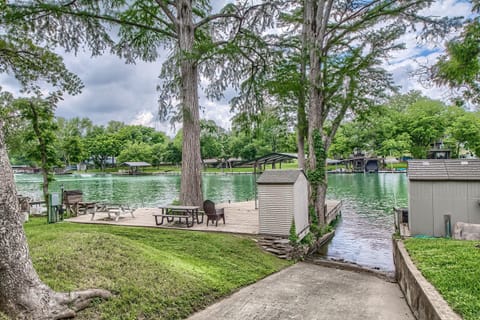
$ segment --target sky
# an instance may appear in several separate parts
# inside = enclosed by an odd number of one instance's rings
[[[76,55],[60,52],[68,69],[80,77],[85,86],[81,94],[74,96],[66,95],[59,104],[55,115],[69,119],[75,117],[89,117],[96,125],[105,125],[111,120],[119,121],[129,124],[136,124],[149,126],[173,136],[181,126],[177,125],[173,128],[169,122],[160,122],[156,116],[158,105],[158,93],[155,89],[160,82],[159,76],[162,63],[161,59],[153,63],[138,62],[134,64],[127,64],[117,57],[109,54],[92,58],[88,52],[80,52]],[[424,87],[411,73],[417,69],[418,65],[433,64],[444,49],[444,42],[419,44],[415,33],[410,33],[403,36],[400,40],[406,44],[406,49],[393,54],[384,66],[387,71],[391,72],[397,85],[401,86],[401,92],[407,92],[411,90],[419,90],[425,95],[434,99],[448,100],[449,96],[445,88],[431,87]],[[225,99],[218,101],[209,101],[203,96],[200,91],[201,118],[215,121],[221,127],[229,129],[232,116],[228,102],[236,94],[232,89],[224,93]],[[439,0],[423,14],[437,16],[467,16],[471,15],[469,2],[457,0]],[[18,85],[14,79],[5,75],[0,75],[0,85],[4,90],[14,92],[18,91]]]

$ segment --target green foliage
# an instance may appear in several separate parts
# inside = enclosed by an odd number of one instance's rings
[[[478,261],[480,261],[480,252],[478,241],[462,241],[446,239],[422,239],[412,238],[404,241],[407,250],[415,264],[430,283],[432,283],[452,308],[466,320],[480,319],[480,270],[478,266]]]
[[[477,155],[480,155],[480,113],[465,112],[462,110],[462,114],[455,117],[451,125],[448,129],[448,132],[451,136],[458,150],[461,147],[471,151]],[[457,154],[459,153],[457,150]]]
[[[323,225],[320,229],[320,230],[317,237],[319,238],[328,233],[332,232],[334,229],[335,228],[331,225]]]
[[[174,143],[171,142],[164,148],[163,153],[163,161],[168,163],[177,164],[181,162],[182,158],[182,153],[181,148],[180,148]]]
[[[70,136],[65,138],[60,146],[63,153],[60,157],[67,165],[73,163],[78,163],[84,160],[87,156],[84,144],[82,140],[79,136]]]
[[[85,142],[87,151],[89,155],[93,160],[98,167],[104,169],[106,164],[106,160],[110,157],[116,157],[120,153],[121,147],[121,142],[115,134],[105,133],[103,128],[99,128],[93,132],[87,137]]]
[[[80,79],[75,75],[67,71],[65,66],[61,57],[50,51],[37,45],[30,39],[24,36],[17,36],[18,32],[8,28],[12,33],[2,33],[0,36],[0,73],[10,73],[19,81],[21,85],[29,90],[38,91],[38,86],[34,83],[45,80],[52,85],[59,88],[58,95],[62,91],[66,91],[72,94],[78,93],[82,87]],[[0,9],[0,24],[4,29],[11,21],[2,17],[2,15],[6,12]]]
[[[292,222],[289,231],[289,238],[290,244],[295,245],[297,245],[299,239],[297,233],[294,219],[292,219]]]
[[[91,307],[77,314],[77,319],[135,319],[139,317],[143,319],[182,319],[240,288],[254,282],[291,264],[264,252],[248,237],[209,233],[141,228],[137,228],[85,225],[62,223],[47,225],[44,219],[31,219],[25,226],[33,263],[43,281],[57,291],[68,291],[93,287],[107,289],[114,293],[114,297],[105,301],[98,301]]]
[[[257,114],[239,113],[233,118],[232,123],[233,131],[229,149],[232,156],[239,156],[245,159],[252,159],[273,152],[296,152],[296,147],[295,134],[289,127],[282,109],[277,107],[273,107],[262,111]]]
[[[320,226],[318,222],[318,217],[313,206],[309,206],[310,227],[310,231],[309,235],[315,236],[315,240],[320,238],[324,235],[334,230],[334,229],[333,225],[329,224],[330,225],[324,225]],[[332,222],[335,223],[336,221]]]
[[[201,149],[201,153],[202,159],[218,159],[222,158],[225,154],[225,147],[223,143],[226,141],[226,134],[224,129],[218,126],[217,126],[215,122],[211,120],[207,121],[203,120],[201,123],[201,135],[200,139]]]
[[[475,153],[478,147],[479,136],[480,117],[478,112],[469,112],[459,107],[446,105],[440,102],[423,97],[420,93],[414,91],[392,97],[387,104],[377,107],[375,111],[342,124],[329,152],[331,157],[348,156],[355,150],[362,150],[371,155],[400,157],[404,155],[412,155],[417,158],[425,158],[428,150],[435,143],[443,142],[444,146],[452,148],[454,156],[458,156],[464,149]]]
[[[112,133],[116,134],[117,138],[124,144],[131,143],[144,143],[152,145],[153,144],[165,144],[167,140],[166,136],[163,132],[159,132],[152,128],[139,125],[126,125],[122,123],[109,122],[109,124],[105,131],[108,133]]]
[[[126,145],[120,153],[117,158],[118,163],[129,162],[150,162],[152,158],[152,147],[146,143],[142,142],[131,142]]]
[[[312,136],[314,146],[315,158],[315,167],[312,169],[309,168],[307,171],[307,177],[310,183],[312,190],[317,190],[320,185],[326,185],[326,162],[327,156],[323,141],[322,136],[319,130],[315,129]],[[313,204],[316,200],[317,194],[315,191],[311,193],[312,198],[311,200]]]
[[[480,88],[479,84],[480,64],[479,60],[480,54],[480,47],[477,45],[480,38],[480,22],[478,16],[472,20],[468,20],[461,35],[453,39],[447,43],[446,53],[439,57],[438,61],[433,69],[433,77],[437,84],[443,85],[447,85],[455,89],[463,89],[463,97],[477,104],[480,100]]]
[[[242,159],[246,159],[250,160],[251,159],[255,159],[257,156],[257,149],[255,145],[256,144],[251,143],[246,145],[241,149],[239,154]]]
[[[55,107],[49,100],[38,98],[22,98],[14,100],[11,107],[17,112],[19,118],[25,121],[27,126],[24,135],[25,141],[32,143],[27,151],[27,156],[32,160],[42,165],[43,169],[48,173],[55,165],[59,164],[55,148],[56,141],[56,137],[55,133],[57,126],[54,120],[54,113]]]
[[[308,235],[303,236],[305,237],[300,241],[300,244],[305,245],[309,245],[313,244],[316,238],[312,232],[310,232],[306,234]]]
[[[414,158],[425,158],[429,149],[431,144],[436,142],[443,137],[446,124],[445,112],[447,111],[446,107],[442,102],[429,99],[421,99],[408,107],[406,111],[406,127],[409,133],[412,143],[411,152]]]
[[[163,154],[162,154],[165,147],[163,144],[153,144],[155,145],[151,146],[151,159],[150,161],[153,166],[155,166],[159,167],[163,159]]]
[[[318,215],[316,214],[315,207],[311,205],[310,207],[309,205],[309,212],[310,228],[310,232],[318,238],[318,236],[320,233],[320,228],[318,219]]]

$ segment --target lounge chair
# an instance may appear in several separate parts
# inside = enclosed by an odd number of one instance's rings
[[[219,209],[215,209],[215,203],[209,200],[205,200],[203,204],[203,208],[205,213],[207,216],[207,227],[210,220],[213,223],[215,220],[215,225],[218,226],[218,220],[222,219],[224,224],[225,224],[225,219],[224,208]]]

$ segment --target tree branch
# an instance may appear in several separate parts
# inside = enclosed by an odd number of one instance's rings
[[[151,16],[154,20],[158,21],[159,23],[163,25],[167,28],[171,30],[173,34],[176,33],[175,22],[169,23],[163,19],[154,14],[145,6],[141,5],[141,6],[145,13],[146,13]],[[163,9],[162,10],[163,12]]]
[[[92,18],[111,23],[122,25],[126,25],[135,27],[146,30],[152,31],[166,36],[172,38],[176,38],[176,34],[170,32],[162,29],[131,21],[125,20],[120,19],[112,16],[93,13],[86,11],[65,10],[65,8],[52,5],[48,5],[42,4],[38,7],[42,10],[36,13],[44,12],[47,14],[51,14],[55,12],[82,18]],[[30,9],[23,5],[17,5],[13,4],[8,6],[13,8],[24,9]]]
[[[195,30],[208,23],[211,21],[222,18],[234,18],[238,20],[242,20],[244,18],[236,14],[218,13],[220,14],[217,14],[211,15],[205,18],[194,25],[194,28]]]
[[[172,24],[176,26],[177,25],[175,16],[173,14],[170,10],[167,5],[173,5],[175,4],[170,1],[168,1],[156,0],[156,2],[168,18],[172,23]]]

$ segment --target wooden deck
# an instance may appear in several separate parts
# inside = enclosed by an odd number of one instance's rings
[[[242,234],[257,235],[259,231],[259,216],[258,209],[255,209],[255,204],[253,200],[248,202],[226,203],[216,205],[217,208],[224,208],[225,212],[225,217],[226,223],[219,221],[217,227],[211,224],[207,227],[206,223],[199,224],[195,223],[193,227],[187,228],[185,223],[181,224],[175,222],[160,226],[156,226],[153,214],[160,214],[162,209],[154,208],[139,208],[134,211],[134,218],[130,215],[123,215],[116,221],[108,218],[108,213],[96,212],[94,220],[91,220],[91,214],[86,214],[64,220],[67,221],[77,223],[105,224],[112,225],[147,227],[170,229],[176,229],[200,231],[220,232]],[[327,203],[328,212],[334,211],[338,211],[340,201],[328,200]]]

